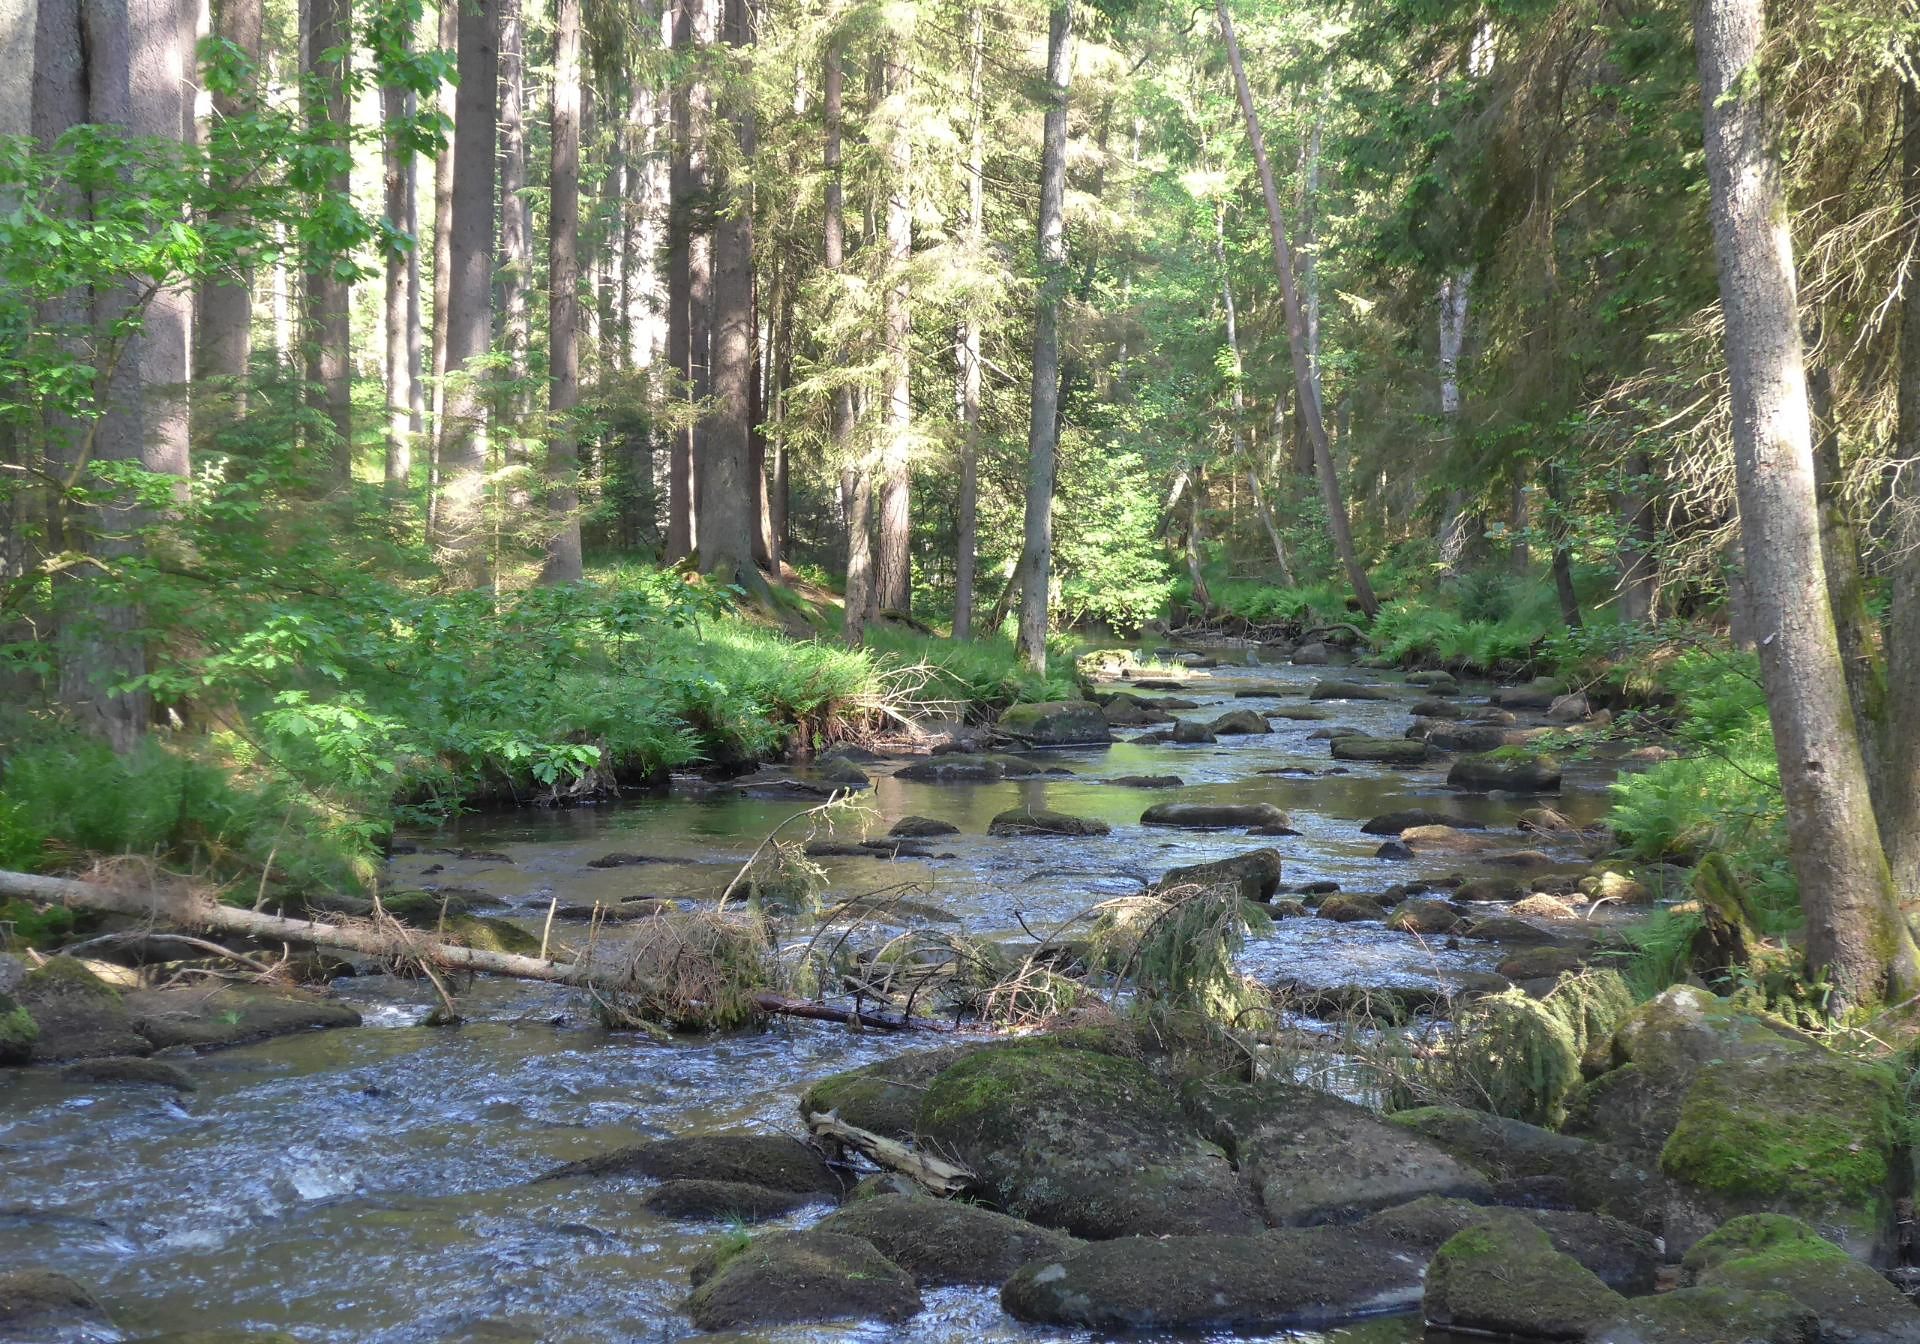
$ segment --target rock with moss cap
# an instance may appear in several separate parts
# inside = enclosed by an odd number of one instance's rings
[[[803,1193],[732,1181],[699,1179],[673,1179],[666,1181],[648,1193],[642,1203],[649,1210],[667,1217],[732,1221],[758,1221],[787,1214],[825,1197],[824,1192]]]
[[[1270,902],[1278,891],[1282,875],[1282,857],[1277,849],[1263,847],[1218,860],[1169,869],[1157,886],[1162,890],[1191,886],[1210,888],[1228,886],[1238,890],[1243,899],[1259,903]]]
[[[104,1056],[145,1055],[154,1048],[137,1031],[121,993],[100,979],[73,957],[55,956],[23,978],[16,995],[18,1004],[31,1017],[37,1030],[32,1052],[35,1059],[56,1061]]]
[[[1265,716],[1253,710],[1244,708],[1227,711],[1208,723],[1207,730],[1217,736],[1239,736],[1263,734],[1269,732],[1269,725]]]
[[[1040,1258],[1058,1258],[1083,1244],[1075,1237],[969,1204],[898,1194],[866,1199],[836,1212],[817,1225],[815,1230],[865,1239],[891,1262],[906,1270],[921,1287],[963,1284],[1001,1284],[1023,1265]]]
[[[1433,1105],[1399,1111],[1386,1118],[1388,1122],[1410,1130],[1499,1180],[1560,1174],[1590,1146],[1584,1141],[1527,1122],[1461,1106]]]
[[[0,1270],[0,1340],[30,1341],[51,1338],[83,1327],[110,1328],[107,1315],[97,1300],[83,1285],[63,1273],[41,1269]]]
[[[1285,827],[1290,825],[1290,818],[1284,810],[1270,803],[1226,803],[1170,802],[1150,806],[1141,816],[1141,824],[1194,829],[1216,829],[1272,826]]]
[[[136,1056],[108,1056],[74,1062],[63,1067],[59,1073],[64,1080],[80,1084],[95,1083],[161,1087],[180,1092],[192,1092],[198,1089],[198,1082],[182,1068],[164,1061]]]
[[[1620,1314],[1594,1329],[1589,1344],[1819,1344],[1819,1321],[1813,1312],[1781,1293],[1695,1287],[1631,1301]]]
[[[996,726],[1000,732],[1037,746],[1062,746],[1106,743],[1112,740],[1110,727],[1100,706],[1089,701],[1074,700],[1013,705],[1003,712]]]
[[[1562,768],[1552,757],[1535,753],[1520,747],[1504,747],[1482,754],[1462,757],[1454,763],[1447,776],[1448,785],[1468,791],[1499,791],[1511,793],[1539,793],[1558,792],[1561,786]]]
[[[1307,694],[1310,700],[1387,700],[1392,698],[1392,692],[1384,686],[1341,680],[1322,680],[1314,683]]]
[[[1571,1257],[1615,1291],[1630,1295],[1654,1291],[1662,1252],[1655,1236],[1622,1220],[1578,1211],[1488,1207],[1457,1199],[1428,1197],[1371,1215],[1357,1229],[1365,1235],[1380,1238],[1427,1259],[1461,1231],[1510,1218],[1522,1219],[1546,1233],[1554,1250]]]
[[[922,1143],[970,1168],[979,1176],[978,1194],[1006,1213],[1090,1238],[1250,1231],[1260,1226],[1250,1197],[1220,1149],[1197,1135],[1172,1093],[1137,1061],[1043,1041],[980,1052],[949,1067],[931,1081],[921,1108],[917,1133]]]
[[[1408,738],[1376,738],[1354,735],[1331,738],[1329,745],[1331,757],[1336,760],[1404,766],[1422,765],[1428,758],[1428,749],[1425,741]]]
[[[1341,893],[1329,896],[1320,903],[1317,912],[1320,918],[1342,923],[1361,921],[1380,921],[1386,919],[1387,910],[1371,896],[1357,893]]]
[[[904,1321],[921,1310],[921,1299],[912,1279],[863,1239],[813,1231],[758,1235],[743,1246],[727,1245],[694,1268],[695,1287],[686,1308],[698,1328],[713,1331],[773,1325],[848,1320]]]
[[[1688,1070],[1710,1061],[1809,1052],[1818,1047],[1781,1026],[1743,1012],[1705,990],[1689,985],[1674,985],[1641,1005],[1618,1026],[1611,1045],[1614,1063],[1632,1063],[1647,1068],[1675,1067]]]
[[[606,1154],[566,1164],[542,1176],[543,1180],[606,1176],[637,1175],[663,1180],[700,1180],[739,1183],[792,1193],[840,1197],[851,1182],[827,1164],[820,1152],[808,1144],[792,1137],[756,1134],[712,1134],[661,1140],[620,1148]]]
[[[1001,1304],[1016,1320],[1108,1331],[1282,1330],[1323,1328],[1348,1320],[1411,1307],[1419,1300],[1419,1259],[1343,1228],[1322,1227],[1244,1235],[1214,1235],[1164,1238],[1132,1237],[1088,1244],[1064,1256],[1033,1261],[1013,1276],[1002,1289]]]
[[[1555,1250],[1547,1233],[1529,1221],[1510,1214],[1458,1232],[1440,1247],[1428,1268],[1422,1310],[1429,1327],[1534,1339],[1576,1340],[1619,1313],[1626,1300],[1570,1256]]]
[[[890,828],[887,834],[892,837],[903,838],[927,838],[959,834],[959,827],[953,823],[945,820],[914,815],[909,815],[895,822]]]
[[[1753,1292],[1770,1291],[1783,1293],[1818,1315],[1823,1344],[1920,1344],[1920,1311],[1882,1276],[1798,1219],[1772,1213],[1737,1217],[1697,1243],[1686,1253],[1681,1270],[1688,1281],[1702,1286]]]
[[[1687,1198],[1685,1205],[1668,1209],[1669,1248],[1681,1252],[1725,1217],[1748,1212],[1781,1212],[1802,1218],[1853,1256],[1885,1264],[1892,1250],[1892,1206],[1896,1151],[1903,1130],[1899,1088],[1891,1070],[1818,1050],[1807,1054],[1765,1055],[1706,1064],[1695,1077],[1661,1155],[1661,1168]]]
[[[813,1114],[835,1113],[848,1124],[903,1142],[912,1138],[921,1104],[931,1081],[941,1071],[985,1046],[970,1044],[908,1052],[880,1062],[817,1079],[804,1090],[797,1105],[802,1123],[807,1123]]]
[[[1274,1081],[1255,1083],[1198,1083],[1187,1086],[1181,1100],[1208,1136],[1225,1148],[1259,1199],[1268,1221],[1276,1226],[1304,1226],[1355,1221],[1368,1213],[1431,1194],[1487,1199],[1490,1192],[1484,1176],[1408,1128],[1385,1123],[1363,1108],[1312,1088]]]
[[[1109,834],[1111,829],[1107,822],[1096,819],[1078,818],[1059,812],[1029,807],[1019,807],[998,813],[989,823],[988,834],[995,836],[1034,836],[1079,837],[1103,836]]]

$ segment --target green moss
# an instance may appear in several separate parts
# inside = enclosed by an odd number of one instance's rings
[[[1455,1088],[1464,1104],[1478,1106],[1495,1114],[1548,1125],[1561,1116],[1566,1098],[1581,1081],[1581,1054],[1578,1040],[1560,1011],[1518,990],[1477,1000],[1459,1015],[1454,1058]]]
[[[1778,1214],[1754,1214],[1733,1218],[1690,1248],[1683,1260],[1683,1270],[1693,1277],[1732,1260],[1762,1259],[1781,1264],[1810,1260],[1847,1260],[1847,1254],[1800,1219]]]
[[[455,916],[450,914],[444,923],[448,934],[463,944],[478,950],[497,953],[536,956],[540,950],[540,939],[504,919],[470,915]]]
[[[96,975],[75,958],[62,956],[52,958],[26,976],[21,984],[21,997],[31,1002],[46,997],[77,996],[92,996],[118,1002],[120,998],[119,992]]]
[[[1861,1206],[1882,1201],[1888,1190],[1898,1120],[1897,1089],[1891,1070],[1828,1055],[1716,1062],[1704,1068],[1689,1092],[1676,1126],[1660,1155],[1666,1174],[1714,1193],[1737,1197],[1789,1200],[1812,1207]]]
[[[6,995],[0,993],[0,1065],[26,1063],[31,1057],[34,1043],[39,1034],[38,1027],[31,1015]]]
[[[24,900],[14,899],[0,905],[0,945],[21,945],[34,948],[43,948],[60,944],[70,940],[78,922],[75,912],[68,907],[57,905],[42,908]]]
[[[1564,974],[1543,1002],[1567,1027],[1582,1062],[1602,1059],[1617,1026],[1630,1015],[1635,1006],[1633,995],[1622,977],[1615,970],[1587,969],[1582,971]]]

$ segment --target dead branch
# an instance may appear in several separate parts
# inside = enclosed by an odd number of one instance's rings
[[[908,1176],[934,1193],[943,1196],[964,1194],[979,1179],[971,1170],[915,1150],[900,1142],[845,1123],[836,1112],[809,1114],[808,1127],[815,1136],[831,1139],[861,1152],[880,1165]]]

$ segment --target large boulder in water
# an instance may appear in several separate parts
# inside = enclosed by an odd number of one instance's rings
[[[699,1179],[674,1179],[665,1181],[647,1194],[642,1203],[648,1210],[668,1217],[748,1222],[783,1216],[819,1199],[822,1195],[779,1190],[740,1182]]]
[[[1392,698],[1391,692],[1386,688],[1376,685],[1340,680],[1322,680],[1314,683],[1309,692],[1309,700],[1386,700]]]
[[[1485,829],[1483,823],[1452,814],[1419,809],[1407,809],[1381,814],[1368,820],[1361,828],[1362,834],[1398,836],[1411,828],[1431,826],[1445,826],[1463,830]]]
[[[1236,709],[1221,714],[1207,725],[1209,731],[1217,736],[1246,735],[1264,734],[1270,731],[1269,725],[1264,715],[1250,709]]]
[[[999,813],[989,823],[988,834],[995,836],[1041,836],[1074,837],[1102,836],[1110,833],[1110,826],[1102,820],[1080,818],[1057,812],[1021,806]]]
[[[1215,803],[1169,802],[1154,805],[1142,813],[1141,824],[1196,829],[1214,829],[1271,826],[1288,827],[1291,819],[1284,810],[1271,803]]]
[[[613,1175],[636,1175],[665,1180],[710,1180],[752,1185],[785,1192],[840,1197],[851,1183],[833,1169],[816,1149],[795,1138],[759,1134],[712,1134],[661,1140],[621,1148],[599,1156],[569,1163],[546,1174],[542,1180]]]
[[[1324,642],[1313,641],[1302,645],[1295,649],[1290,658],[1292,664],[1300,666],[1324,666],[1330,662],[1330,650]]]
[[[1424,1258],[1430,1257],[1460,1232],[1499,1220],[1518,1218],[1543,1230],[1555,1250],[1572,1258],[1614,1290],[1631,1295],[1654,1291],[1662,1258],[1659,1240],[1644,1230],[1616,1218],[1569,1210],[1490,1207],[1457,1199],[1428,1197],[1369,1216],[1357,1229],[1366,1236],[1381,1239]]]
[[[182,1046],[203,1049],[220,1048],[303,1031],[361,1025],[361,1017],[354,1008],[318,995],[231,984],[210,992],[199,987],[130,991],[125,997],[137,1031],[158,1050]]]
[[[1099,705],[1082,700],[1013,705],[1003,712],[997,724],[998,729],[1007,735],[1037,746],[1062,746],[1106,743],[1113,740],[1109,725]]]
[[[1589,1337],[1590,1344],[1817,1344],[1822,1338],[1818,1316],[1783,1293],[1695,1287],[1630,1301],[1619,1314],[1596,1328]]]
[[[1450,786],[1473,791],[1502,791],[1512,793],[1558,792],[1561,785],[1561,767],[1552,757],[1514,749],[1464,757],[1456,761],[1448,773],[1447,781]]]
[[[980,1052],[947,1068],[932,1081],[920,1110],[919,1140],[976,1172],[981,1196],[1011,1215],[1088,1238],[1253,1231],[1261,1226],[1250,1197],[1221,1150],[1196,1133],[1171,1092],[1133,1060],[1038,1041]]]
[[[1353,1221],[1374,1211],[1429,1195],[1486,1198],[1490,1192],[1486,1178],[1414,1132],[1382,1122],[1366,1109],[1314,1089],[1290,1083],[1265,1082],[1256,1084],[1206,1083],[1190,1085],[1182,1098],[1209,1137],[1223,1146],[1260,1199],[1268,1221],[1276,1226],[1302,1226]]]
[[[1330,742],[1330,753],[1333,759],[1357,762],[1366,762],[1405,766],[1419,765],[1426,761],[1429,753],[1425,741],[1408,738],[1374,738],[1357,735],[1334,737]]]
[[[1214,743],[1217,739],[1209,726],[1194,720],[1183,720],[1174,722],[1170,740],[1176,745],[1206,745]]]
[[[1419,1299],[1420,1260],[1345,1229],[1326,1227],[1242,1235],[1214,1235],[1164,1238],[1132,1237],[1089,1244],[1061,1257],[1032,1261],[1004,1285],[1002,1306],[1018,1320],[1101,1331],[1313,1330],[1351,1319],[1412,1307]]]
[[[1424,735],[1424,739],[1431,748],[1442,751],[1481,753],[1490,752],[1513,744],[1514,737],[1507,728],[1478,724],[1448,724],[1433,724]]]
[[[904,1142],[912,1138],[922,1101],[933,1078],[948,1067],[985,1046],[968,1044],[908,1052],[867,1066],[826,1076],[809,1084],[797,1103],[802,1123],[807,1123],[814,1114],[836,1114],[849,1125]]]
[[[898,1323],[916,1314],[922,1306],[913,1280],[864,1239],[815,1231],[778,1233],[756,1237],[743,1248],[729,1248],[694,1269],[695,1288],[686,1305],[696,1327],[711,1331],[796,1323],[874,1319]]]
[[[1547,1232],[1523,1218],[1510,1216],[1477,1225],[1456,1234],[1440,1248],[1428,1268],[1422,1310],[1428,1326],[1477,1334],[1551,1340],[1582,1340],[1596,1326],[1616,1316],[1626,1300],[1571,1257],[1555,1250]]]
[[[1745,1291],[1783,1293],[1819,1316],[1821,1340],[1840,1344],[1920,1344],[1920,1311],[1881,1275],[1818,1234],[1803,1221],[1778,1215],[1755,1215],[1733,1219],[1689,1250],[1683,1264],[1683,1277],[1702,1286]]]
[[[57,956],[28,974],[21,982],[15,998],[36,1026],[32,1057],[41,1060],[62,1060],[151,1053],[153,1046],[135,1030],[133,1018],[121,993],[104,982],[73,957]]]
[[[921,1287],[961,1284],[1001,1284],[1023,1265],[1040,1258],[1066,1255],[1083,1244],[1075,1237],[972,1205],[911,1195],[884,1195],[861,1201],[832,1214],[816,1226],[817,1231],[861,1238],[871,1243],[888,1260],[906,1270]]]
[[[1176,867],[1168,870],[1158,885],[1160,890],[1189,886],[1208,888],[1231,886],[1238,890],[1243,899],[1255,902],[1270,902],[1277,893],[1282,874],[1282,857],[1277,849],[1265,847],[1210,862]]]

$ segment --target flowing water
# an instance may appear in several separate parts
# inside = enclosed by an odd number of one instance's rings
[[[577,993],[549,986],[483,980],[460,995],[466,1026],[423,1026],[433,1000],[422,983],[377,976],[341,979],[335,989],[364,1014],[363,1027],[290,1037],[183,1061],[201,1085],[182,1099],[152,1090],[65,1082],[52,1069],[0,1072],[0,1266],[55,1267],[95,1287],[124,1331],[67,1336],[105,1341],[185,1329],[282,1329],[304,1341],[424,1344],[458,1341],[669,1341],[694,1333],[679,1309],[691,1263],[725,1228],[658,1217],[640,1206],[646,1182],[622,1178],[526,1184],[551,1166],[645,1139],[729,1129],[798,1133],[794,1102],[808,1080],[942,1039],[856,1033],[835,1025],[785,1021],[753,1033],[663,1043],[600,1030]],[[1286,856],[1285,884],[1330,880],[1360,893],[1463,866],[1380,861],[1360,822],[1385,810],[1426,806],[1506,827],[1533,800],[1462,796],[1444,787],[1444,771],[1334,765],[1312,731],[1333,722],[1391,736],[1406,728],[1409,687],[1396,700],[1340,702],[1327,722],[1276,721],[1274,732],[1202,746],[1120,744],[1048,754],[1073,776],[986,784],[912,783],[881,774],[832,838],[878,835],[906,814],[948,819],[962,832],[930,841],[933,860],[823,859],[834,891],[855,894],[911,882],[928,919],[974,936],[1016,938],[1046,932],[1098,900],[1133,891],[1166,868],[1272,843]],[[672,795],[597,807],[468,817],[393,861],[392,882],[488,892],[536,933],[550,903],[657,896],[708,904],[764,836],[805,804],[686,784]],[[1285,919],[1247,950],[1247,971],[1312,984],[1431,984],[1439,970],[1489,969],[1501,954],[1483,944],[1444,949],[1379,926]],[[801,1326],[711,1339],[932,1343],[1088,1339],[1011,1323],[991,1289],[940,1289],[906,1326]],[[1278,803],[1302,835],[1278,840],[1141,827],[1143,809],[1171,799]],[[1248,683],[1287,682],[1293,705],[1316,669],[1254,666],[1221,669],[1181,693],[1208,703],[1189,718],[1276,702],[1230,698]],[[988,838],[988,819],[1020,804],[1105,819],[1114,830],[1101,838]],[[1600,814],[1609,766],[1572,766],[1558,808],[1578,821]],[[1154,773],[1181,775],[1186,788],[1152,791],[1103,781]],[[1332,1338],[1407,1340],[1418,1328],[1393,1321]],[[640,852],[661,861],[599,870],[587,863],[612,851]]]

